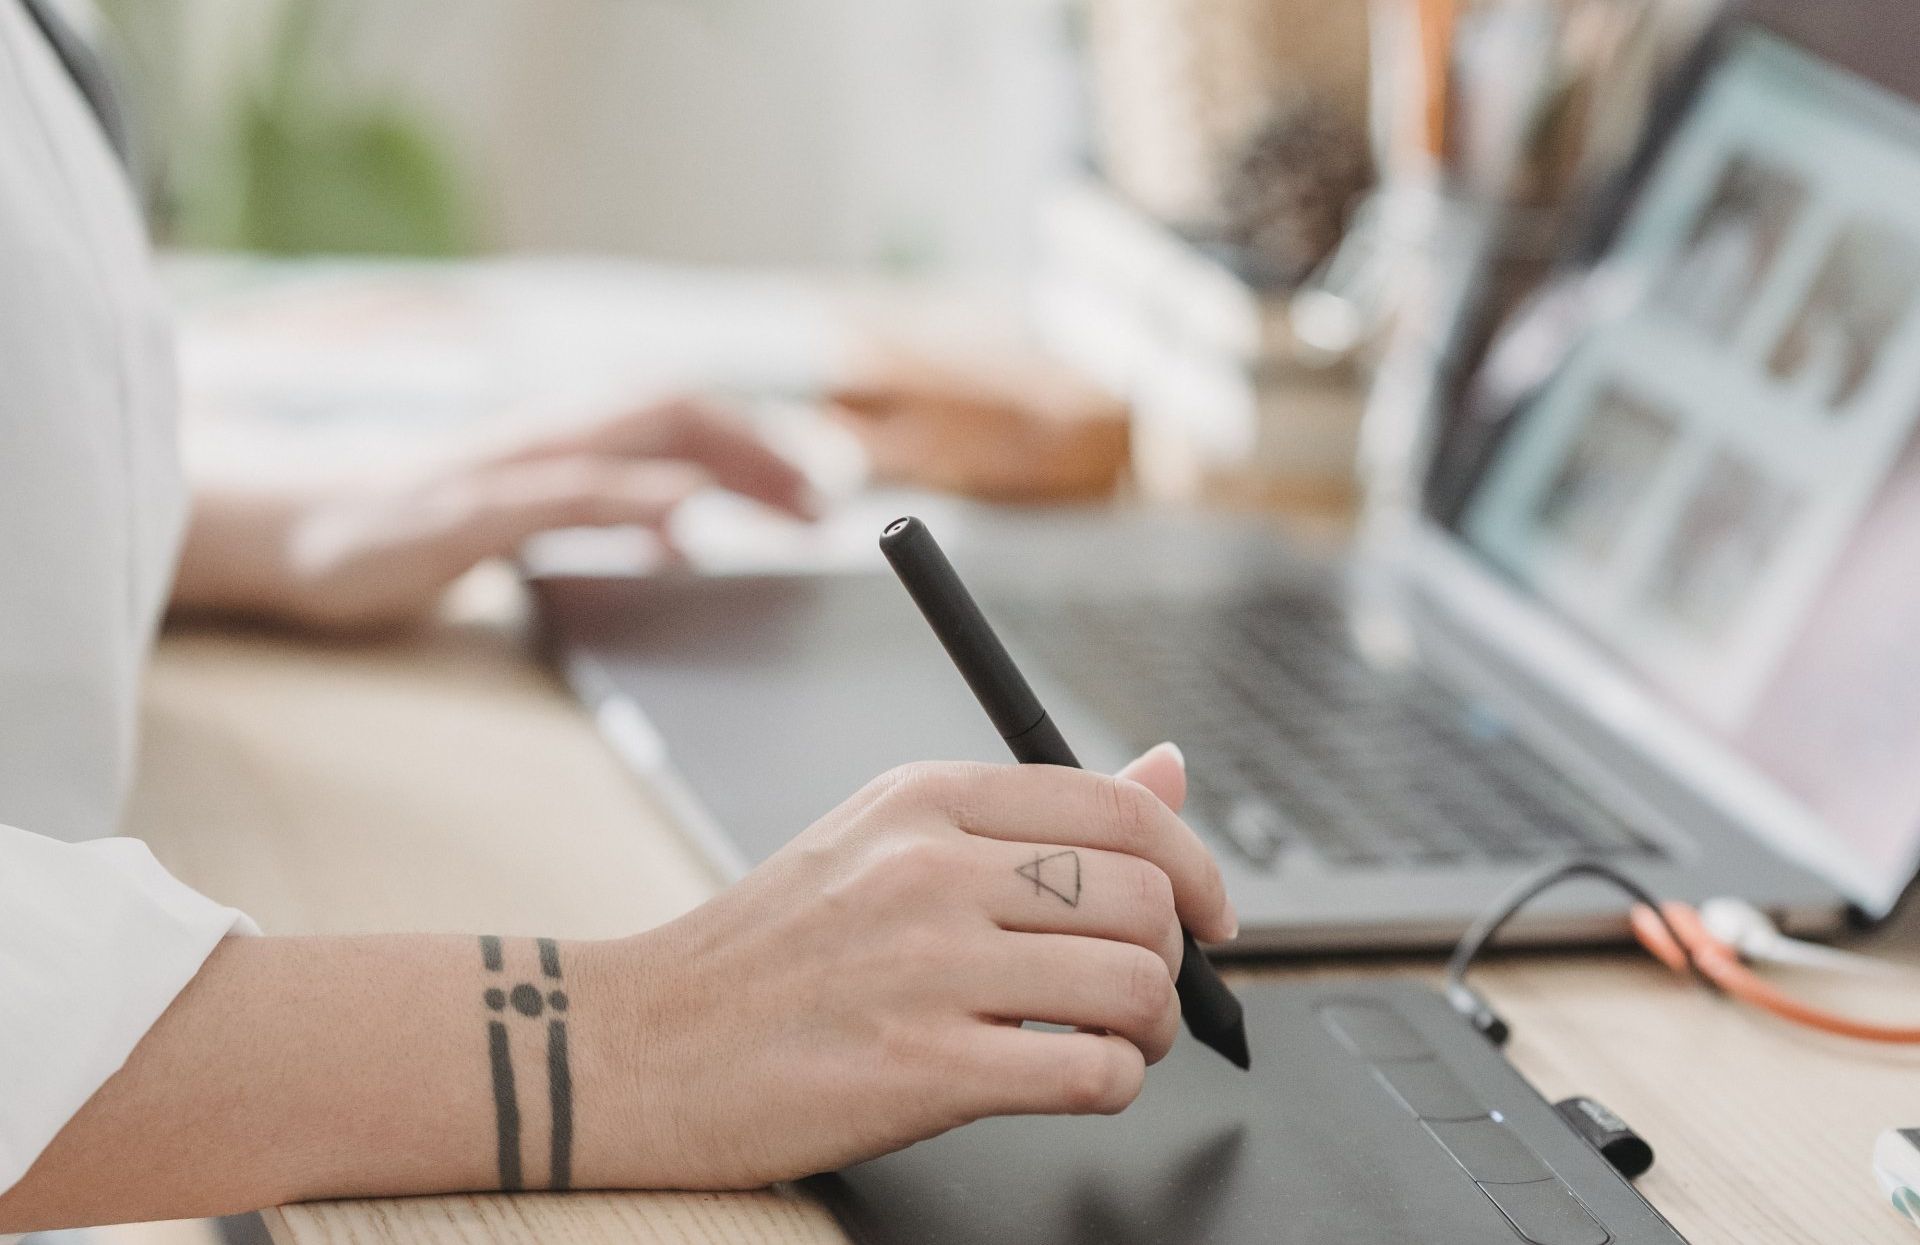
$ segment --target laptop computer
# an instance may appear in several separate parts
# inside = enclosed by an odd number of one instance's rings
[[[1409,519],[1361,557],[1330,563],[1302,555],[1260,524],[1139,513],[969,511],[937,530],[1085,763],[1112,769],[1161,738],[1180,742],[1190,762],[1190,820],[1215,846],[1244,926],[1239,951],[1423,947],[1447,943],[1514,879],[1554,857],[1603,856],[1670,898],[1744,897],[1801,934],[1887,914],[1920,865],[1920,277],[1920,72],[1886,49],[1911,44],[1913,20],[1888,0],[1810,6],[1767,0],[1720,23],[1658,109],[1630,172],[1589,204],[1591,219],[1530,283],[1487,264],[1432,378],[1428,466]],[[871,574],[537,578],[542,618],[554,658],[627,761],[644,771],[723,871],[743,872],[885,768],[919,758],[1005,760],[995,736],[875,552]],[[1624,914],[1615,896],[1575,885],[1545,898],[1511,928],[1515,941],[1619,938]]]

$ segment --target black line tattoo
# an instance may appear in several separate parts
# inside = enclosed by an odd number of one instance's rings
[[[485,1007],[501,1018],[488,1020],[490,1062],[495,1100],[501,1189],[514,1192],[523,1188],[520,1111],[516,1093],[509,1024],[515,1023],[507,1013],[534,1020],[551,1011],[547,1024],[547,1063],[551,1133],[549,1188],[561,1192],[571,1187],[574,1108],[566,1022],[559,1017],[571,1007],[568,993],[557,987],[546,992],[531,982],[521,982],[510,987],[488,986],[482,996]],[[563,979],[558,946],[554,939],[535,940],[543,977],[553,981]],[[483,964],[490,973],[504,973],[504,949],[498,936],[481,937]]]
[[[520,1145],[520,1120],[506,1024],[491,1020],[488,1025],[491,1067],[496,1110],[499,1174],[503,1191],[517,1191],[523,1188]]]
[[[1036,853],[1032,862],[1016,868],[1018,875],[1032,882],[1036,897],[1044,893],[1051,894],[1069,906],[1078,908],[1082,890],[1082,883],[1080,859],[1076,850],[1066,850],[1048,854]]]
[[[572,1109],[572,1088],[567,1040],[567,1024],[555,1018],[548,1023],[548,1061],[550,1106],[552,1115],[550,1188],[556,1192],[570,1189],[573,1130]]]

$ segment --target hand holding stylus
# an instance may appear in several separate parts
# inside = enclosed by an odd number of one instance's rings
[[[1134,1102],[1148,1066],[1171,1049],[1181,1018],[1173,982],[1185,924],[1211,940],[1230,937],[1235,921],[1212,857],[1174,812],[1185,794],[1179,753],[1161,746],[1113,777],[1049,767],[944,763],[907,766],[876,779],[715,900],[611,955],[640,989],[611,1064],[615,1083],[636,1088],[599,1121],[625,1140],[618,1183],[670,1187],[749,1187],[844,1166],[989,1115],[1114,1113]],[[1072,1026],[1070,1033],[1018,1027],[1025,1020]]]
[[[1024,764],[1079,768],[1079,762],[926,526],[918,518],[904,517],[888,525],[879,541],[882,551],[1016,760]],[[1241,1003],[1221,980],[1189,930],[1182,933],[1182,956],[1176,967],[1176,985],[1182,1013],[1195,1037],[1243,1070],[1251,1065]],[[1233,938],[1236,929],[1216,938]]]

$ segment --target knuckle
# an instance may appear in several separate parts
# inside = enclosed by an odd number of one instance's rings
[[[1074,1063],[1066,1075],[1063,1097],[1068,1111],[1081,1114],[1115,1114],[1122,1110],[1136,1098],[1143,1083],[1143,1062],[1117,1044],[1104,1042],[1093,1048],[1092,1053]]]
[[[1171,880],[1163,870],[1150,862],[1143,862],[1133,872],[1133,891],[1132,900],[1135,914],[1148,927],[1158,933],[1175,919],[1175,898]]]
[[[1145,1028],[1150,1028],[1162,1020],[1175,1006],[1175,989],[1165,961],[1155,952],[1142,948],[1130,948],[1127,953],[1127,966],[1123,971],[1124,1000],[1129,1016]]]
[[[996,780],[1008,767],[956,762],[917,762],[899,768],[892,790],[894,799],[920,812],[936,814],[953,825],[964,829],[977,824],[982,803],[982,786]]]
[[[885,890],[894,896],[915,895],[943,888],[953,872],[950,854],[942,843],[922,838],[912,838],[888,848],[879,858],[876,868]]]
[[[894,768],[881,773],[868,782],[848,801],[847,805],[863,809],[870,808],[896,796],[906,780],[905,770],[909,767]]]
[[[899,1020],[883,1023],[880,1027],[876,1044],[881,1058],[889,1067],[911,1073],[922,1073],[931,1068],[938,1068],[951,1062],[950,1055],[939,1035],[924,1024]]]
[[[1156,1030],[1147,1046],[1142,1048],[1143,1060],[1146,1065],[1151,1066],[1158,1063],[1170,1054],[1177,1040],[1177,1027],[1170,1022]]]
[[[880,828],[888,828],[898,823],[912,821],[926,811],[927,766],[923,763],[913,763],[896,767],[881,774],[863,788],[855,800],[864,815],[876,818]]]
[[[1160,953],[1172,978],[1176,981],[1176,994],[1178,977],[1184,964],[1185,942],[1182,930],[1176,920],[1170,920],[1162,935],[1163,945]]]
[[[895,768],[882,777],[882,799],[888,803],[909,804],[925,808],[937,807],[950,780],[949,767],[935,762],[912,762]]]
[[[1104,778],[1099,787],[1105,824],[1114,841],[1121,849],[1136,853],[1152,842],[1159,801],[1147,788],[1128,779]]]
[[[1148,1015],[1154,1022],[1164,1023],[1179,1016],[1179,1002],[1174,979],[1165,962],[1155,951],[1144,951],[1141,960],[1143,981],[1142,992],[1147,1001]]]

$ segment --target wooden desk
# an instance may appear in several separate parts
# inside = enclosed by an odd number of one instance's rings
[[[258,635],[187,631],[163,640],[152,672],[142,773],[132,825],[187,882],[250,911],[271,932],[463,930],[584,937],[627,933],[673,916],[709,895],[716,880],[606,750],[568,697],[529,656],[520,627],[500,621],[456,624],[407,641],[365,648],[323,647]],[[1881,1201],[1867,1171],[1869,1144],[1882,1127],[1920,1121],[1920,1055],[1823,1040],[1721,1003],[1629,954],[1511,958],[1484,971],[1483,989],[1516,1027],[1512,1058],[1550,1097],[1589,1092],[1622,1113],[1654,1143],[1660,1160],[1640,1188],[1696,1245],[1907,1244],[1917,1239]],[[286,1207],[266,1216],[278,1242],[323,1243],[841,1241],[832,1219],[798,1194],[766,1192],[737,1195],[625,1194],[469,1196]],[[1920,1012],[1920,994],[1824,984],[1826,995],[1862,1009],[1890,1001]],[[1436,965],[1371,963],[1260,969],[1267,976],[1349,970],[1435,974]],[[1920,962],[1920,921],[1889,935],[1908,958]]]

